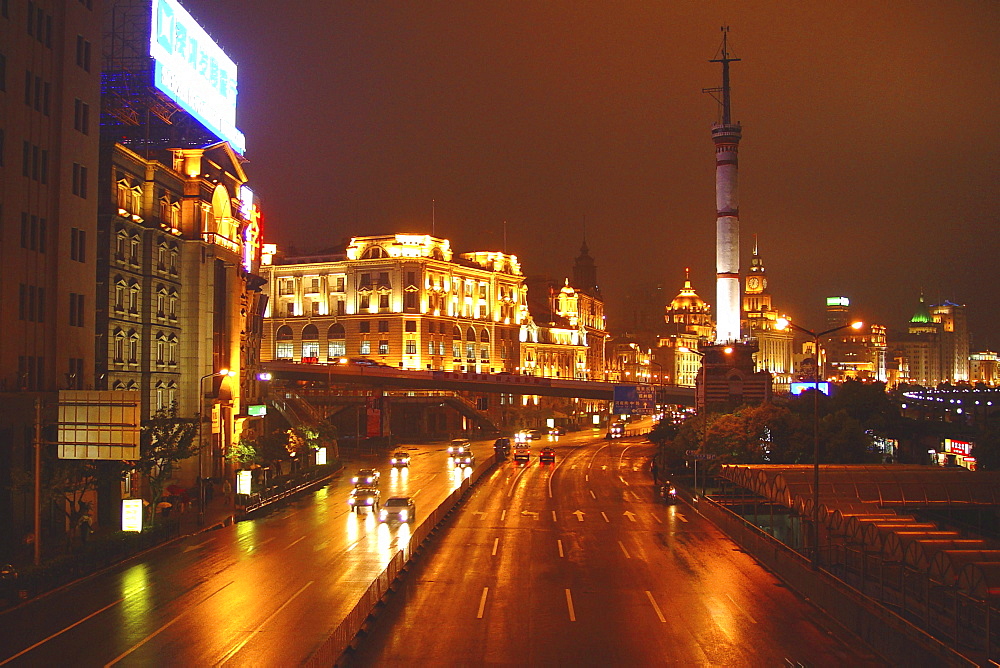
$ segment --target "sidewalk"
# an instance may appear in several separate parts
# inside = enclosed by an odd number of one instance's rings
[[[230,525],[234,522],[235,509],[232,498],[226,499],[222,493],[215,495],[211,501],[206,504],[204,515],[200,517],[197,508],[193,505],[183,513],[178,513],[178,529],[181,536],[189,535]]]

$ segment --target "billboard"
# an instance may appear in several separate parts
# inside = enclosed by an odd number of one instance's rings
[[[138,391],[112,391],[60,390],[59,394],[58,417],[58,458],[67,459],[135,460],[139,458],[140,440],[140,399]]]
[[[814,389],[818,386],[819,391],[829,396],[831,395],[831,383],[824,381],[818,383],[811,381],[807,381],[805,382],[792,382],[790,385],[790,393],[793,395],[799,395],[806,391]]]
[[[245,136],[236,128],[237,66],[180,4],[177,0],[152,0],[150,40],[150,54],[154,60],[154,85],[219,138],[229,142],[238,153],[245,153]]]
[[[655,388],[651,385],[616,385],[614,388],[612,413],[621,415],[626,414],[651,415],[655,412]]]

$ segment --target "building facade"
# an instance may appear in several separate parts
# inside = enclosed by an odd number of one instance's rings
[[[776,325],[779,315],[777,309],[773,307],[766,271],[755,242],[743,296],[744,330],[750,338],[756,340],[758,349],[754,357],[758,370],[771,372],[776,391],[787,390],[794,374],[793,359],[793,342],[794,334],[791,328],[778,329]]]
[[[711,316],[711,307],[698,296],[691,283],[688,268],[685,268],[685,281],[681,290],[665,309],[663,334],[659,338],[659,344],[653,351],[653,363],[657,364],[666,384],[674,384],[687,387],[694,387],[701,364],[701,357],[698,353],[701,346],[713,343],[715,336],[715,328]]]

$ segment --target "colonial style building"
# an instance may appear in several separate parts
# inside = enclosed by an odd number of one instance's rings
[[[702,359],[698,353],[700,346],[712,343],[715,337],[715,328],[711,316],[711,307],[698,296],[691,283],[688,269],[686,267],[684,285],[678,294],[667,307],[664,316],[665,326],[659,340],[659,346],[653,350],[652,364],[659,365],[657,368],[665,384],[674,384],[687,387],[694,387]]]
[[[909,373],[907,381],[930,387],[945,382],[955,383],[969,380],[969,338],[965,306],[946,301],[941,304],[928,306],[921,293],[916,311],[909,321],[907,333],[894,342],[894,347],[899,349],[906,361]]]
[[[756,340],[758,349],[754,357],[757,370],[771,372],[776,390],[787,390],[793,374],[793,331],[789,328],[779,329],[775,326],[780,314],[772,304],[766,271],[755,242],[743,296],[744,330],[750,338]]]

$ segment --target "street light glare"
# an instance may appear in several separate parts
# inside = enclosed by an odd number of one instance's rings
[[[865,324],[861,321],[856,321],[850,324],[851,328],[855,330],[860,330],[864,325]]]
[[[783,317],[776,318],[775,325],[776,329],[780,330],[784,330],[788,328],[791,323],[787,318]]]

